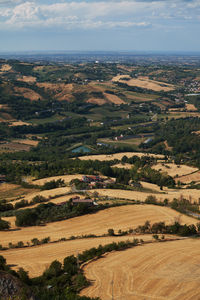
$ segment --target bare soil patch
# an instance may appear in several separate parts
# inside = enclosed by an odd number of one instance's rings
[[[112,280],[113,282],[113,294],[115,299],[132,300],[154,299],[165,300],[178,300],[199,299],[200,288],[199,284],[200,276],[200,271],[198,264],[200,257],[199,246],[200,248],[200,240],[188,239],[161,243],[154,243],[130,249],[120,252],[109,253],[107,256],[89,264],[84,269],[87,278],[92,280],[93,284],[81,292],[81,295],[95,297],[99,296],[103,300],[111,299],[112,295]]]
[[[23,77],[16,79],[19,81],[30,83],[32,83],[36,82],[36,77],[30,76],[21,76]]]

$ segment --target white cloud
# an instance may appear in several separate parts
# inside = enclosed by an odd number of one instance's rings
[[[24,28],[26,29],[31,27],[34,28],[42,27],[49,28],[59,27],[64,30],[76,28],[85,29],[108,28],[120,28],[137,27],[146,28],[151,26],[151,24],[156,26],[165,20],[169,22],[178,20],[182,22],[186,22],[192,19],[199,22],[200,0],[196,0],[188,2],[179,0],[175,1],[170,0],[162,1],[150,1],[146,0],[142,1],[138,0],[133,1],[129,0],[115,1],[116,0],[106,1],[94,1],[88,2],[84,1],[58,2],[46,4],[38,2],[43,0],[38,0],[35,2],[22,2],[9,7],[0,8],[0,30]],[[13,0],[12,3],[16,3],[21,0]],[[4,0],[0,0],[2,4]]]

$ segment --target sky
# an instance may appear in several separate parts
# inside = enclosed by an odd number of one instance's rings
[[[110,51],[200,51],[200,0],[108,0],[106,1],[100,0],[0,0],[0,51],[71,51],[75,50],[84,51],[95,51],[99,50]]]

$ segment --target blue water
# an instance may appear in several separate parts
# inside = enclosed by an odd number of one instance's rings
[[[85,146],[81,146],[72,150],[73,153],[82,153],[80,152],[86,153],[90,153],[91,151],[92,150]]]

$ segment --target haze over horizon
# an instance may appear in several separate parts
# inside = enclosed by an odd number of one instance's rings
[[[0,0],[0,51],[73,51],[94,51],[98,50],[109,51],[161,51],[200,52],[200,42],[198,38],[200,30],[200,0],[153,0],[111,0],[107,1],[95,0],[68,0]]]

